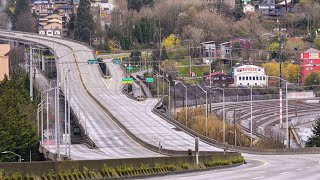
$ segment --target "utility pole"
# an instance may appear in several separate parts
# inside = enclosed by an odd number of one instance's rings
[[[252,111],[253,107],[252,102],[253,104],[252,99],[252,87],[250,87],[251,97],[251,111],[250,126],[250,140],[251,144],[250,144],[252,148],[253,146],[253,136],[252,138],[253,134],[253,113],[252,115],[253,112]]]
[[[237,134],[236,127],[236,109],[234,109],[234,134],[235,140],[234,138],[235,143],[235,147],[237,145],[236,140],[237,140],[237,136],[236,132]]]
[[[33,50],[31,46],[30,47],[29,62],[29,77],[30,85],[29,83],[30,92],[29,97],[30,95],[30,100],[33,101]]]

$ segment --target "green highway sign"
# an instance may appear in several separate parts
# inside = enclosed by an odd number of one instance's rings
[[[134,67],[130,66],[126,68],[130,71],[134,70],[133,69],[133,68]]]
[[[121,62],[121,60],[119,59],[114,59],[112,60],[113,64],[120,64]]]
[[[87,63],[90,64],[98,64],[98,61],[96,60],[87,60]]]
[[[122,84],[132,84],[133,82],[133,78],[122,78]]]
[[[146,78],[146,82],[151,83],[155,82],[154,81],[154,79],[152,78]]]

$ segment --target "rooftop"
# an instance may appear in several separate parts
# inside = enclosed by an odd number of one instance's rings
[[[320,53],[320,51],[316,49],[312,48],[308,49],[309,50],[302,52],[305,53]]]

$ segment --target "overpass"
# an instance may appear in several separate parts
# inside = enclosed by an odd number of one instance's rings
[[[112,76],[109,83],[105,81],[100,71],[99,66],[87,64],[87,60],[96,58],[91,48],[82,43],[60,38],[45,37],[34,34],[19,32],[0,30],[0,38],[26,42],[36,45],[40,45],[52,49],[56,58],[57,74],[57,78],[63,93],[67,74],[69,79],[68,83],[71,97],[69,100],[71,107],[74,111],[80,110],[80,113],[76,113],[77,118],[85,121],[82,125],[88,136],[96,145],[96,149],[90,149],[84,145],[71,145],[70,159],[107,159],[118,158],[141,157],[150,157],[168,155],[174,155],[178,152],[186,151],[189,149],[194,149],[194,137],[178,129],[173,125],[152,113],[152,109],[157,103],[157,99],[151,99],[141,102],[137,102],[128,98],[121,93],[121,79],[124,75],[120,67],[113,64],[110,59],[107,64]],[[200,141],[200,150],[207,151],[220,151],[222,150],[206,143]],[[48,150],[53,154],[57,153],[55,145],[43,145],[44,149]],[[61,154],[65,154],[63,145],[61,145]]]

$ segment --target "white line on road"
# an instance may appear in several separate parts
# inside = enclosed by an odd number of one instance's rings
[[[288,172],[282,172],[279,174],[286,174],[290,172]]]
[[[253,180],[260,179],[264,178],[264,176],[262,176],[258,177],[252,178]]]
[[[297,171],[301,171],[303,169],[298,168],[300,169],[296,169]]]
[[[108,90],[112,82],[112,76],[110,79],[109,85],[107,86]]]

